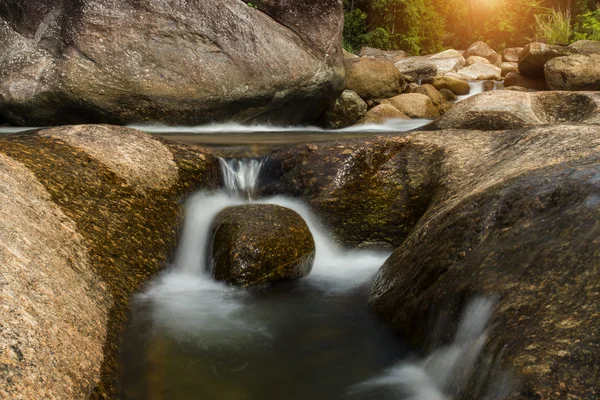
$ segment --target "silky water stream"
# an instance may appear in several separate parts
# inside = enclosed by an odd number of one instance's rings
[[[480,301],[462,322],[455,342],[423,359],[408,359],[407,348],[368,311],[367,300],[372,278],[389,254],[371,251],[347,251],[337,248],[310,210],[301,201],[280,197],[251,200],[261,164],[259,160],[221,160],[225,188],[217,192],[198,192],[188,200],[182,236],[173,264],[134,298],[120,353],[120,399],[169,400],[206,399],[210,400],[353,399],[430,399],[434,400],[451,399],[446,393],[457,393],[455,386],[461,375],[465,375],[480,350],[491,305]],[[213,280],[205,270],[206,247],[211,220],[221,209],[249,201],[275,204],[294,209],[307,221],[316,242],[316,258],[311,275],[299,281],[248,289],[231,287]]]

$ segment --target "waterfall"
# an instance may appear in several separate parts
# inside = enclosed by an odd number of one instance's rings
[[[470,89],[469,93],[465,95],[458,96],[458,101],[464,100],[470,97],[480,93],[484,93],[483,86],[486,81],[477,80],[479,81],[468,81]],[[494,86],[493,90],[501,90],[504,86],[502,81],[494,81]]]
[[[401,362],[378,376],[355,386],[351,391],[357,393],[367,393],[379,390],[385,390],[397,394],[400,398],[408,400],[452,400],[463,394],[470,380],[474,376],[484,379],[489,371],[475,370],[480,355],[488,337],[487,327],[495,305],[495,299],[479,297],[472,300],[463,312],[454,340],[450,344],[440,347],[424,358],[408,362]],[[498,400],[505,398],[512,387],[510,380],[507,375],[494,371],[494,379],[483,399]]]
[[[251,201],[255,197],[259,174],[264,160],[252,159],[231,159],[227,160],[219,158],[225,189],[230,196],[235,197],[241,196]]]

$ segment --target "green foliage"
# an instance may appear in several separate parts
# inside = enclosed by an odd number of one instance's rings
[[[551,9],[545,14],[535,15],[535,30],[537,38],[543,38],[550,44],[568,44],[572,35],[571,20],[571,16],[570,11],[563,11]]]
[[[258,8],[258,6],[256,4],[248,2],[248,4],[247,2],[248,7],[254,8]]]
[[[595,40],[600,41],[600,8],[598,8],[594,11],[588,11],[581,14],[576,17],[574,29],[574,40]]]
[[[355,49],[359,49],[367,44],[368,40],[367,35],[367,14],[356,7],[354,10],[344,12],[344,23],[343,42],[348,47]]]

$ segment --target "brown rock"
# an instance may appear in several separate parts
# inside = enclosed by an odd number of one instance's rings
[[[438,90],[445,89],[452,91],[456,95],[465,95],[469,93],[470,89],[469,84],[465,81],[460,79],[447,76],[438,76],[432,78],[424,79],[422,83],[430,84]]]
[[[394,119],[409,120],[410,118],[396,108],[390,104],[379,104],[368,111],[364,117],[357,124],[381,124],[386,121]]]
[[[516,47],[512,48],[505,48],[503,52],[503,61],[508,62],[514,63],[518,63],[522,52],[524,48],[520,47]]]
[[[410,76],[417,80],[423,79],[429,77],[436,76],[438,73],[438,69],[437,65],[426,57],[408,57],[393,64],[399,70],[401,74]]]
[[[357,55],[361,57],[381,58],[388,59],[393,61],[397,61],[407,56],[405,51],[399,50],[382,50],[370,47],[362,47]]]
[[[402,94],[389,99],[390,104],[399,110],[410,118],[431,119],[437,118],[440,114],[429,97],[423,94],[417,93],[411,93],[409,94]]]
[[[343,128],[352,125],[362,118],[367,113],[367,104],[354,92],[346,89],[341,95],[325,112],[321,117],[321,121],[327,128],[334,129]]]
[[[457,74],[461,76],[465,79],[472,80],[497,80],[501,79],[501,69],[498,67],[489,63],[483,63],[477,62],[465,68],[463,68],[457,71]]]
[[[444,96],[447,101],[452,101],[452,102],[457,100],[457,96],[451,91],[447,89],[443,88],[439,91],[443,96]]]
[[[544,68],[545,74],[545,80],[550,90],[562,90],[581,91],[583,90],[596,91],[600,90],[600,54],[595,54],[587,55],[582,54],[555,58],[546,63]]]
[[[518,63],[514,62],[503,62],[500,67],[501,69],[501,74],[503,77],[512,72],[518,73]]]
[[[497,53],[490,47],[485,43],[480,41],[474,43],[467,49],[463,55],[467,59],[472,56],[477,56],[482,57],[488,60],[492,64],[498,66],[500,65],[502,60],[501,56]]]
[[[436,89],[432,85],[426,84],[422,84],[424,85],[419,86],[412,91],[412,93],[418,93],[423,94],[430,98],[434,105],[434,106],[438,107],[446,101],[445,97]]]
[[[477,56],[469,56],[466,60],[466,66],[469,66],[475,63],[491,64],[490,63],[490,61],[483,57]]]
[[[517,86],[524,87],[528,89],[539,90],[546,90],[546,83],[545,79],[541,78],[532,78],[521,74],[517,72],[510,72],[505,76],[504,83],[505,87]]]
[[[522,75],[534,78],[543,78],[544,74],[544,65],[550,60],[557,57],[565,56],[580,53],[577,49],[569,46],[551,45],[536,42],[526,45],[522,52],[519,61],[519,70]]]
[[[393,63],[385,59],[365,58],[359,59],[350,59],[345,61],[347,73],[346,89],[356,92],[362,99],[366,100],[391,97],[402,92],[405,84],[401,77],[400,72],[395,68]]]
[[[590,55],[595,54],[600,54],[600,41],[588,40],[580,40],[570,44],[569,47],[576,49],[579,53],[584,54]]]
[[[214,218],[211,228],[211,270],[215,278],[233,285],[249,286],[262,283],[296,279],[306,276],[311,271],[315,255],[315,245],[311,232],[302,217],[294,211],[277,205],[261,204],[252,204],[225,208]]]

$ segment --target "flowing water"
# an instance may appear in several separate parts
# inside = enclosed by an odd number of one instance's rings
[[[447,400],[458,384],[458,371],[468,374],[485,338],[485,329],[492,305],[485,301],[467,313],[454,343],[433,353],[426,359],[409,361],[406,347],[368,312],[367,298],[372,278],[389,254],[371,251],[345,251],[336,247],[323,227],[302,201],[281,197],[252,200],[261,162],[257,160],[220,160],[226,188],[217,192],[199,192],[188,200],[182,236],[173,265],[133,298],[131,315],[123,339],[121,351],[120,398],[127,400],[150,399],[278,400],[283,399],[379,399]],[[315,239],[316,257],[311,275],[299,281],[248,289],[232,287],[212,280],[206,269],[206,245],[211,221],[221,209],[249,202],[278,204],[296,210],[306,221]]]

